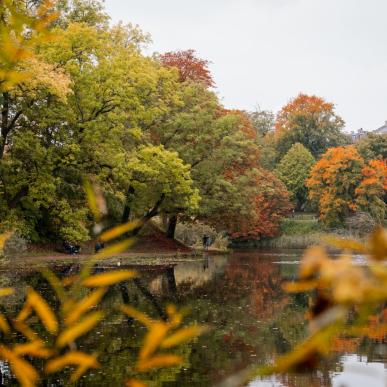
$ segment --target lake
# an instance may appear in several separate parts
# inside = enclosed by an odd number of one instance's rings
[[[197,322],[211,326],[211,331],[192,342],[181,346],[176,352],[186,359],[181,366],[161,370],[146,375],[151,386],[212,386],[251,365],[263,365],[271,363],[275,357],[288,351],[307,334],[307,325],[304,315],[309,301],[305,295],[287,295],[282,289],[282,283],[296,278],[301,251],[246,251],[220,256],[205,255],[191,258],[128,261],[124,260],[112,260],[101,266],[99,270],[121,267],[135,267],[141,274],[141,278],[124,286],[118,285],[109,290],[102,306],[108,309],[128,300],[134,306],[152,316],[163,318],[166,304],[170,303],[189,309],[188,322]],[[121,386],[123,381],[130,376],[141,376],[134,371],[134,364],[144,331],[143,327],[114,312],[91,333],[85,336],[80,342],[80,348],[88,352],[97,352],[102,366],[100,370],[88,373],[78,384],[84,386]],[[250,381],[250,387],[277,386],[346,386],[340,382],[344,376],[355,382],[360,378],[359,374],[353,379],[357,369],[372,369],[384,376],[387,359],[386,343],[343,340],[332,355],[320,365],[319,369],[308,374],[276,376],[271,378]],[[7,300],[1,299],[2,307],[12,313],[22,304],[27,283],[51,299],[53,294],[35,266],[22,264],[2,269],[0,286],[16,286],[16,294]],[[15,385],[6,363],[0,361],[1,385]],[[64,373],[43,380],[46,386],[64,386],[68,376]],[[75,273],[78,268],[78,264],[54,263],[53,270],[63,273]],[[375,378],[375,384],[367,383],[368,387],[379,386]]]

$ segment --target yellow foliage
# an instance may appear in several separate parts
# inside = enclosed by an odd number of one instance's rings
[[[163,340],[159,348],[165,349],[174,347],[190,340],[199,336],[205,332],[207,328],[203,326],[193,325],[188,327],[180,329],[180,330]]]
[[[134,278],[138,276],[137,272],[132,270],[121,270],[117,271],[113,271],[99,274],[89,277],[82,282],[83,286],[92,288],[93,287],[103,287],[113,285],[120,282]]]
[[[65,324],[70,325],[76,322],[86,311],[95,306],[99,303],[102,298],[106,293],[107,289],[105,288],[100,288],[91,293],[80,301],[80,302],[75,305],[72,305],[71,309],[69,309],[65,318]]]
[[[180,356],[169,354],[165,354],[163,355],[158,355],[142,360],[138,363],[137,368],[140,372],[144,372],[152,368],[167,367],[179,365],[183,360]]]
[[[118,237],[137,228],[141,226],[142,222],[135,220],[115,227],[101,234],[100,239],[101,241],[105,242]]]
[[[17,344],[15,345],[13,350],[15,354],[20,356],[27,355],[35,357],[47,359],[48,358],[53,354],[53,351],[49,349],[44,347],[44,343],[40,340],[36,340],[31,342],[23,344]]]
[[[58,323],[55,314],[52,310],[48,304],[37,292],[30,288],[28,289],[27,302],[36,312],[48,332],[52,334],[56,334],[58,330]]]
[[[10,365],[13,372],[23,387],[34,387],[39,378],[38,374],[34,367],[33,367],[26,361],[11,350],[5,346],[0,345],[0,357],[7,361]]]
[[[88,370],[92,368],[96,369],[100,367],[100,366],[95,355],[88,355],[82,352],[72,351],[58,358],[53,359],[47,362],[45,368],[45,372],[49,374],[57,372],[70,365],[75,365],[79,367],[71,377],[70,382],[73,383],[75,382]]]
[[[57,339],[56,344],[59,348],[63,348],[65,346],[69,344],[81,336],[87,333],[103,318],[104,314],[101,312],[93,312],[88,315],[84,318],[77,324],[71,326],[60,333]]]
[[[125,387],[146,387],[146,384],[136,379],[130,379],[125,382]]]
[[[0,327],[1,331],[5,333],[5,334],[9,334],[11,330],[11,329],[7,321],[6,317],[2,314],[0,314]]]
[[[12,288],[0,288],[0,297],[3,297],[8,296],[14,294],[14,289]]]
[[[11,237],[12,233],[10,232],[2,234],[0,236],[0,252],[2,251],[7,240]],[[0,75],[1,77],[1,73]],[[1,297],[1,293],[0,295]]]

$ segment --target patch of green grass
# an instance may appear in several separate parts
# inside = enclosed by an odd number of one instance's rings
[[[281,226],[281,234],[284,235],[290,235],[288,236],[298,235],[302,236],[306,234],[312,234],[322,232],[322,228],[320,224],[317,219],[311,219],[307,220],[295,218],[287,218],[282,221]]]

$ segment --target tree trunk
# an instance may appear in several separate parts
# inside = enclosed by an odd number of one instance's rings
[[[178,219],[177,215],[174,215],[170,217],[168,224],[167,234],[167,238],[172,239],[176,238],[175,237],[175,233]]]
[[[2,95],[3,97],[3,101],[1,113],[1,128],[0,155],[0,159],[4,158],[3,157],[8,133],[9,110],[9,94],[5,91]]]
[[[124,223],[128,222],[129,220],[131,210],[130,206],[131,202],[131,194],[132,196],[135,192],[133,187],[131,185],[128,189],[126,196],[126,200],[124,209],[121,221]]]

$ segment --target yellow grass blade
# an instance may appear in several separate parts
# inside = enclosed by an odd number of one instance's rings
[[[42,275],[44,276],[56,293],[62,304],[67,299],[66,294],[62,283],[60,279],[50,270],[44,267],[41,271]]]
[[[27,338],[31,341],[34,341],[38,339],[38,337],[37,333],[32,330],[29,326],[22,321],[19,321],[15,320],[14,322],[13,320],[13,325],[16,330],[21,333]]]
[[[58,337],[56,344],[59,348],[61,348],[77,339],[91,330],[103,317],[103,312],[93,312],[88,315],[79,323],[75,325],[71,326],[62,332]]]
[[[365,253],[367,251],[366,250],[365,246],[361,243],[355,240],[342,238],[330,235],[330,236],[323,237],[323,241],[325,241],[328,245],[344,250],[349,250],[357,252]]]
[[[146,359],[152,355],[157,349],[169,330],[169,326],[167,324],[160,322],[155,322],[151,327],[149,331],[145,337],[144,342],[140,350],[139,356],[140,360]]]
[[[141,372],[147,371],[147,370],[155,368],[165,367],[169,367],[181,364],[183,360],[180,356],[170,354],[166,354],[164,355],[158,355],[153,357],[149,359],[140,360],[137,366],[137,369]]]
[[[86,279],[81,284],[86,287],[104,287],[116,284],[116,283],[131,279],[137,277],[137,272],[132,270],[119,270],[115,271],[107,272],[92,276]]]
[[[8,296],[14,294],[14,289],[12,288],[1,288],[0,291],[0,297],[3,297]]]
[[[36,384],[39,378],[38,374],[34,367],[29,363],[25,360],[16,355],[14,352],[5,346],[1,345],[0,348],[0,357],[7,361],[10,364],[12,371],[20,383],[24,387],[32,387],[36,386]]]
[[[29,355],[27,356],[32,356],[34,357],[47,359],[48,358],[52,355],[52,351],[48,348],[44,348],[44,343],[39,340],[36,340],[36,341],[23,344],[18,344],[14,346],[14,353],[20,356]]]
[[[196,325],[192,325],[192,326],[181,329],[176,332],[163,340],[159,348],[171,348],[188,341],[199,336],[207,330],[208,328],[201,326]]]
[[[94,291],[84,298],[78,303],[72,307],[65,318],[66,325],[70,325],[74,323],[88,310],[98,304],[105,294],[107,290],[106,288],[101,288]]]
[[[54,313],[46,301],[36,292],[31,288],[28,291],[28,302],[38,315],[46,329],[52,334],[56,334],[58,330],[58,323],[56,317]]]
[[[51,360],[46,363],[45,370],[46,373],[49,374],[57,372],[70,365],[75,365],[83,367],[92,368],[99,368],[100,366],[95,355],[89,355],[82,352],[76,351],[71,351],[60,357]]]
[[[28,300],[24,305],[23,307],[16,318],[16,320],[22,322],[26,320],[31,314],[32,312],[32,308],[28,302]]]
[[[376,260],[383,260],[387,259],[387,229],[379,228],[371,235],[369,242],[369,249],[371,253],[372,258]]]
[[[3,250],[5,244],[7,240],[11,237],[12,233],[10,232],[6,232],[8,233],[1,234],[0,237],[0,251]]]
[[[6,318],[3,314],[0,314],[0,327],[1,331],[5,333],[5,334],[9,334],[11,330],[11,329]]]
[[[133,318],[140,322],[149,328],[154,322],[154,320],[153,320],[145,314],[130,306],[126,305],[122,305],[118,308],[129,317]]]
[[[318,286],[318,281],[314,280],[305,281],[293,282],[284,283],[283,288],[286,292],[293,293],[305,292],[310,291],[314,289]]]
[[[62,284],[65,288],[66,287],[70,285],[71,285],[79,279],[79,277],[78,275],[74,275],[72,276],[66,277],[62,279]]]
[[[126,386],[124,387],[147,387],[147,385],[141,381],[136,379],[128,379],[130,380],[126,380],[124,385]]]
[[[105,248],[95,255],[94,258],[96,260],[100,260],[110,256],[124,252],[128,249],[135,243],[136,239],[134,238],[130,238],[115,244],[111,246]]]
[[[135,220],[115,227],[101,234],[99,239],[104,242],[106,242],[110,240],[118,237],[128,232],[132,231],[138,227],[141,226],[142,222],[137,220]]]

